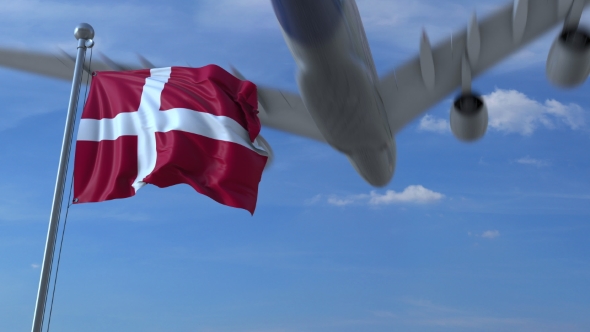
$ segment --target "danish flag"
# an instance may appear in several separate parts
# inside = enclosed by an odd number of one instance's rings
[[[239,80],[218,66],[211,65],[200,68],[173,67],[119,72],[97,72],[93,78],[88,99],[83,112],[79,128],[75,153],[74,174],[74,203],[95,202],[133,196],[140,188],[149,183],[162,188],[182,183],[190,185],[197,191],[223,204],[248,210],[253,214],[256,205],[258,186],[268,155],[258,137],[261,128],[257,113],[257,97],[256,86],[251,82]]]

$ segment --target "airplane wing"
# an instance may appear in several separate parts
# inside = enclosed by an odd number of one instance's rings
[[[479,75],[526,44],[534,40],[560,23],[573,18],[569,17],[570,9],[579,11],[580,16],[584,6],[590,5],[590,1],[556,0],[516,0],[480,22],[474,17],[466,30],[456,34],[449,39],[431,48],[428,42],[422,41],[420,54],[403,65],[381,78],[378,88],[385,107],[392,132],[397,133],[407,124],[461,86],[462,69],[462,60],[469,48],[469,53],[472,77]]]
[[[59,54],[42,53],[4,48],[0,48],[0,66],[16,69],[60,79],[71,80],[73,76],[73,71],[75,63],[75,56],[69,54],[63,51]],[[146,68],[150,68],[145,65],[152,65],[144,59],[140,57],[140,62],[142,62],[142,66],[132,65],[121,65],[114,62],[102,54],[95,55],[93,60],[92,58],[91,69],[85,64],[83,81],[86,81],[86,75],[94,71],[119,70],[129,70]]]
[[[300,96],[294,93],[262,87],[258,87],[258,94],[260,103],[259,116],[262,125],[321,141],[325,141],[304,105]],[[41,53],[19,50],[0,48],[0,66],[6,67],[66,80],[71,80],[73,76],[73,70],[75,63],[75,57],[64,52],[57,54]],[[155,67],[147,60],[139,55],[140,65],[125,65],[117,63],[100,54],[92,60],[91,67],[85,66],[83,81],[87,80],[86,75],[94,71],[119,70],[129,70]],[[236,70],[237,76],[243,79]]]
[[[461,85],[462,61],[468,49],[472,76],[477,76],[511,54],[524,45],[532,41],[564,20],[574,6],[581,6],[580,13],[590,0],[516,0],[478,23],[474,18],[468,28],[434,47],[430,47],[429,42],[422,41],[420,54],[382,78],[378,85],[378,89],[386,110],[391,129],[394,134],[400,131],[404,126],[451,93]],[[259,86],[260,120],[263,125],[317,140],[325,141],[298,94]],[[71,79],[74,65],[74,58],[64,52],[60,55],[38,53],[0,48],[0,66],[17,69],[62,79]],[[121,65],[100,54],[97,60],[93,58],[91,68],[85,68],[85,74],[97,70],[124,70],[154,67],[148,61],[140,57],[141,66]]]

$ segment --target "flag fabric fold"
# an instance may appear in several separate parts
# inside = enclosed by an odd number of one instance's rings
[[[239,80],[218,66],[211,65],[200,68],[173,67],[119,72],[97,72],[93,78],[79,128],[75,154],[74,171],[74,195],[76,203],[95,202],[132,196],[147,183],[162,187],[184,183],[222,204],[245,209],[253,213],[256,205],[258,187],[268,154],[257,141],[261,126],[258,118],[256,86],[251,82]]]

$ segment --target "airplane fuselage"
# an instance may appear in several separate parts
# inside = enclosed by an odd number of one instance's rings
[[[303,102],[325,139],[331,146],[345,154],[357,171],[366,181],[375,186],[384,186],[392,179],[395,166],[395,143],[377,87],[378,78],[355,1],[325,0],[272,0],[274,9],[281,26],[285,40],[298,66],[297,81]]]

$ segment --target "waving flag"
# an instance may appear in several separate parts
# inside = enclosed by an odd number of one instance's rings
[[[237,79],[218,66],[212,65],[200,68],[173,67],[122,72],[97,72],[92,81],[90,92],[79,127],[75,154],[74,191],[74,203],[95,202],[132,196],[147,183],[162,187],[185,183],[220,203],[254,212],[261,175],[267,160],[267,153],[257,141],[261,126],[257,114],[257,98],[256,87],[253,83]]]

